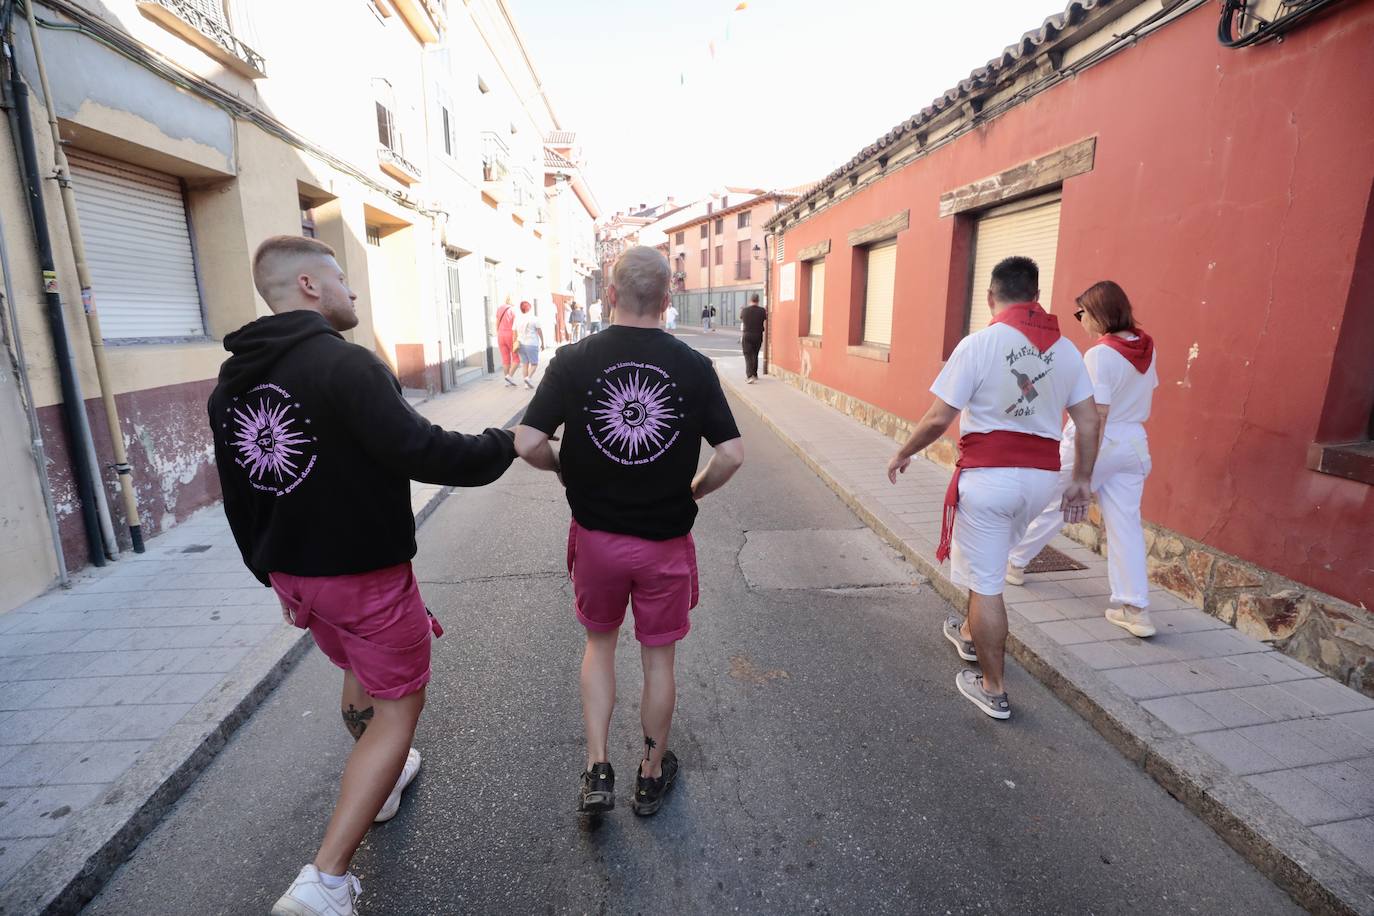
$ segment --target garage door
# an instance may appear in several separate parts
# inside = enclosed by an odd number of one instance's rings
[[[1041,305],[1050,311],[1060,215],[1060,197],[1056,194],[1019,202],[990,211],[979,219],[976,228],[974,262],[968,325],[965,332],[977,331],[987,326],[991,317],[986,301],[993,268],[1004,258],[1019,255],[1033,259],[1040,269]]]
[[[94,284],[104,338],[113,339],[203,336],[204,326],[190,237],[180,182],[175,177],[102,157],[71,151],[69,155],[81,227]]]

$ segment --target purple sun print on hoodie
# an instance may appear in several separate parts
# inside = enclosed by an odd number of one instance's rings
[[[634,371],[620,378],[608,378],[603,382],[602,397],[591,413],[599,425],[597,438],[604,451],[613,452],[624,463],[644,463],[658,457],[677,436],[672,423],[679,415],[672,409],[673,392],[671,382],[646,379],[641,371]]]
[[[252,479],[264,482],[269,474],[277,484],[300,475],[299,463],[303,452],[301,447],[312,441],[311,437],[293,429],[296,419],[288,417],[292,405],[284,403],[271,403],[266,396],[259,398],[256,406],[248,404],[234,410],[234,419],[237,427],[234,443],[241,457],[241,462]]]

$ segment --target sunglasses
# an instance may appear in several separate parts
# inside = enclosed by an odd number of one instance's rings
[[[1074,313],[1073,316],[1075,320],[1081,323],[1086,310],[1082,308],[1078,308]]]

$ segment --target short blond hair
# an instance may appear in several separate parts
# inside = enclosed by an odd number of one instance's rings
[[[652,315],[659,310],[668,291],[670,276],[668,261],[659,250],[645,246],[635,246],[626,250],[617,261],[613,269],[613,282],[618,292],[617,307],[625,308],[639,315]]]
[[[282,285],[289,281],[283,276],[286,267],[298,258],[313,256],[336,257],[335,250],[327,244],[316,239],[301,236],[279,235],[264,240],[255,251],[252,263],[254,284],[259,293],[270,305]]]

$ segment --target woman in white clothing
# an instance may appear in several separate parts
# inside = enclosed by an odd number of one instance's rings
[[[1112,593],[1106,619],[1140,638],[1152,636],[1156,631],[1148,613],[1148,581],[1140,506],[1144,483],[1152,468],[1144,424],[1150,415],[1153,391],[1158,385],[1153,340],[1135,324],[1129,299],[1117,283],[1103,280],[1078,296],[1075,317],[1099,340],[1083,355],[1102,423],[1100,446],[1091,486],[1098,498],[1107,534],[1108,575]],[[1023,584],[1025,568],[1060,529],[1063,519],[1059,500],[1072,472],[1074,453],[1074,427],[1071,419],[1065,428],[1061,446],[1060,488],[1011,554],[1006,578],[1010,584]]]

